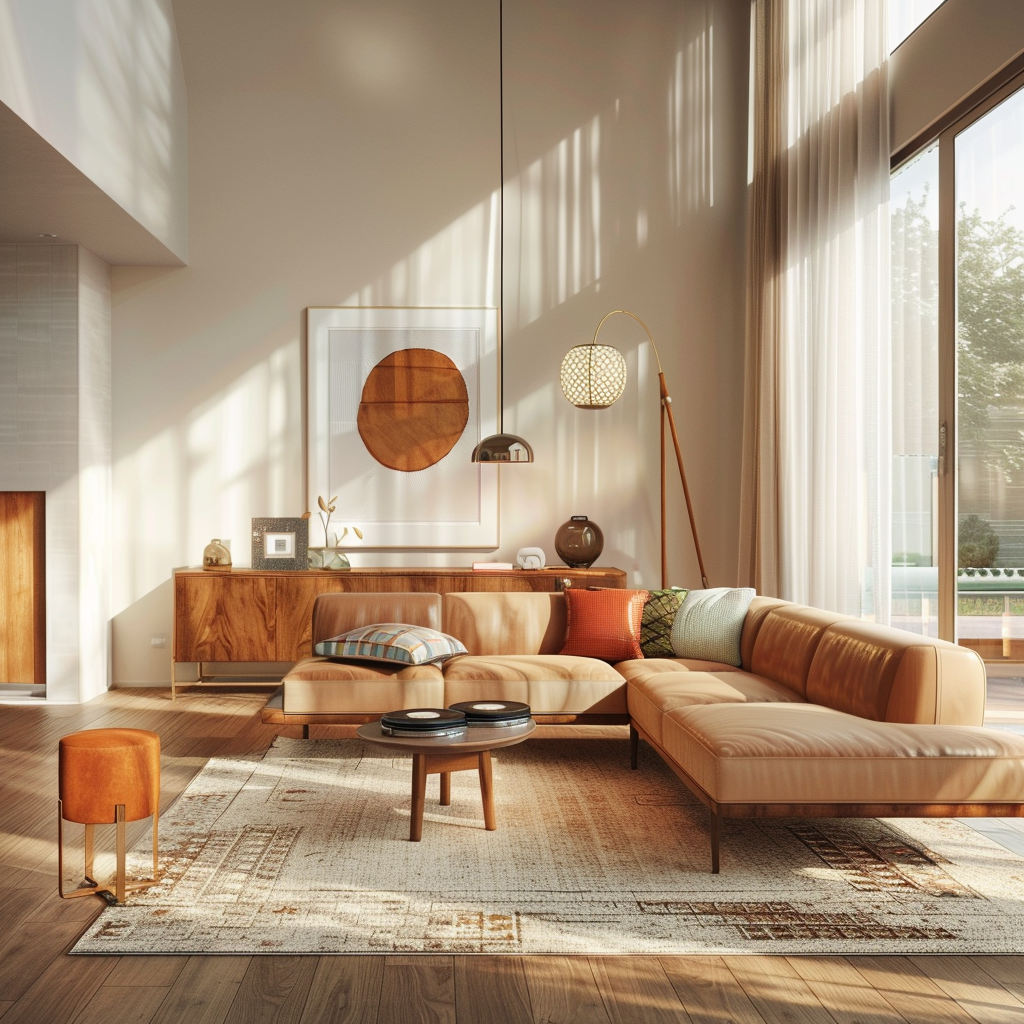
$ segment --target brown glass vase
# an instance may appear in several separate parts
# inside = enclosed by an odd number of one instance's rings
[[[560,527],[555,536],[555,551],[565,564],[573,568],[588,568],[597,560],[603,549],[603,534],[599,526],[584,515],[575,515]]]

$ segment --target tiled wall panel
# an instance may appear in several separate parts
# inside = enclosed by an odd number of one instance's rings
[[[105,688],[108,671],[106,575],[109,563],[109,479],[110,457],[110,346],[109,269],[92,254],[71,245],[0,245],[0,491],[44,490],[46,494],[47,699],[62,701],[87,700]]]

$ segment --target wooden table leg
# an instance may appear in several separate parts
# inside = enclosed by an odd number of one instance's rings
[[[439,803],[443,806],[449,806],[451,803],[451,772],[440,772],[440,798]]]
[[[478,754],[479,763],[478,767],[486,830],[492,831],[497,829],[493,798],[493,786],[490,751],[486,750]]]
[[[412,792],[410,830],[410,841],[417,842],[421,841],[424,810],[427,773],[426,754],[416,753],[413,758]]]

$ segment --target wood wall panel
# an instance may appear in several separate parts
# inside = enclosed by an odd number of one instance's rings
[[[43,492],[0,492],[0,683],[45,684],[45,496]]]

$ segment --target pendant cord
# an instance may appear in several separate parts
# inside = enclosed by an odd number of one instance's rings
[[[498,431],[503,434],[504,386],[504,327],[503,323],[504,311],[504,94],[503,71],[503,0],[499,0],[499,159],[500,166],[499,177],[499,309],[498,331],[499,351],[499,410]]]

